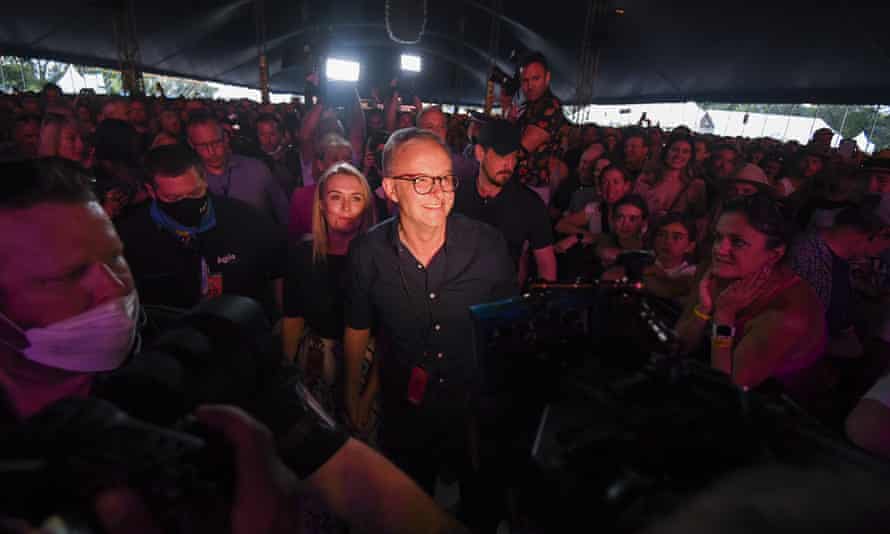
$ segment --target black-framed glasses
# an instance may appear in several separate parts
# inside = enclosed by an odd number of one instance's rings
[[[454,192],[459,185],[459,178],[455,175],[431,176],[419,174],[393,176],[388,178],[395,180],[409,181],[413,183],[413,187],[416,193],[420,195],[425,195],[432,192],[435,183],[438,183],[442,191],[447,193]]]

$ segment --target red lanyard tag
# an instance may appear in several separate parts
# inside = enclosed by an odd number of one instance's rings
[[[407,398],[408,401],[415,405],[420,405],[424,398],[428,380],[428,373],[421,367],[416,366],[412,368],[411,375],[408,385]]]

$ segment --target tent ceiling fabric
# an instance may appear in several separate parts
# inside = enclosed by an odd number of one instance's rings
[[[890,104],[890,32],[886,31],[890,2],[813,3],[796,0],[733,2],[689,0],[682,2],[627,0],[611,3],[610,8],[621,7],[625,15],[602,17],[596,40],[600,50],[593,100],[597,103],[695,101]],[[308,43],[314,47],[326,38],[337,55],[350,55],[362,61],[362,94],[396,76],[400,52],[418,50],[424,59],[424,70],[417,79],[419,95],[444,102],[481,103],[484,93],[492,15],[491,0],[429,1],[428,21],[422,41],[416,46],[401,46],[388,39],[384,18],[385,0],[264,0],[272,91],[301,92],[308,65],[302,48]],[[252,0],[135,1],[135,23],[144,70],[254,87],[259,85]],[[56,59],[82,64],[117,67],[112,0],[84,2],[7,2],[0,23],[0,49],[3,53]],[[552,64],[554,91],[567,102],[573,101],[588,1],[562,0],[541,3],[533,10],[525,2],[504,2],[497,63],[508,70],[507,58],[512,50],[542,49]]]

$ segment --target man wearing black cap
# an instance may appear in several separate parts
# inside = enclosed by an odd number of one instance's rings
[[[490,120],[491,117],[483,113],[472,111],[470,111],[467,129],[468,144],[466,146],[462,154],[466,159],[475,159],[475,147],[478,141],[478,136],[482,125]]]
[[[525,266],[519,263],[526,242],[534,255],[538,277],[550,281],[556,280],[556,261],[553,246],[553,238],[546,206],[538,195],[512,177],[516,166],[520,140],[520,130],[507,120],[498,119],[490,121],[481,127],[474,155],[480,164],[479,174],[475,181],[457,190],[454,207],[455,211],[489,224],[501,231],[507,242],[510,255],[520,274],[520,283],[524,278]]]

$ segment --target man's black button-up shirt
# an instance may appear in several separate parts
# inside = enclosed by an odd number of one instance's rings
[[[495,228],[461,215],[453,214],[447,220],[445,243],[425,268],[399,239],[398,218],[384,221],[353,242],[349,254],[349,288],[346,299],[346,326],[355,329],[368,329],[373,324],[379,327],[388,347],[382,359],[381,375],[383,386],[389,393],[406,392],[411,369],[418,365],[428,373],[429,386],[459,386],[471,382],[476,372],[471,319],[468,307],[472,305],[506,298],[516,294],[515,273],[503,236]]]

